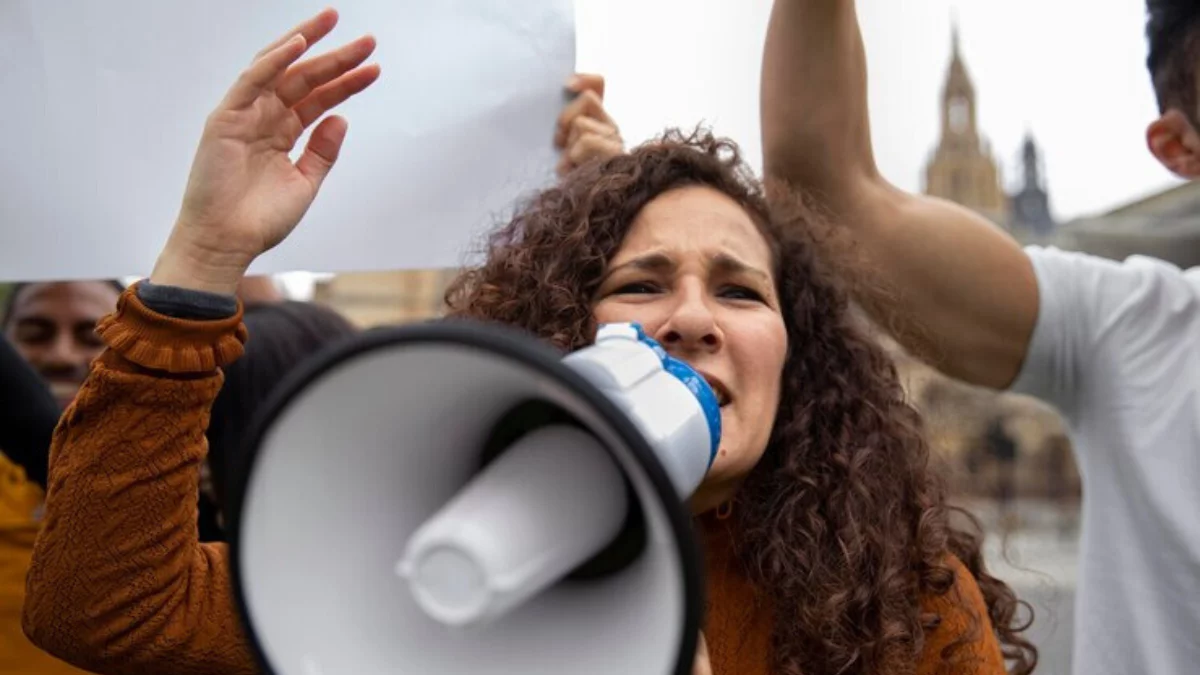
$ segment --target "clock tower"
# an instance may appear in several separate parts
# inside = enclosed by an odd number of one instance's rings
[[[942,92],[940,141],[925,169],[925,193],[949,200],[978,212],[999,225],[1008,222],[1008,198],[1003,189],[1000,172],[987,141],[981,137],[978,129],[976,92],[961,55],[959,32],[956,24],[952,31],[952,54]]]

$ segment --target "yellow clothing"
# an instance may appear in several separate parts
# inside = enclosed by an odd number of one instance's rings
[[[22,606],[25,596],[25,581],[35,541],[40,525],[39,520],[44,494],[39,486],[27,480],[23,470],[0,452],[0,675],[78,675],[84,672],[45,653],[30,642],[24,634],[21,626]]]

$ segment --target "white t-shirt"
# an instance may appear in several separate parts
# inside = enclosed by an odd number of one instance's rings
[[[1029,352],[1013,390],[1032,395],[1059,407],[1068,421],[1083,482],[1082,542],[1075,612],[1076,627],[1072,661],[1074,673],[1126,675],[1194,675],[1200,672],[1200,268],[1183,271],[1162,261],[1136,256],[1121,263],[1065,251],[1032,247],[1026,250],[1036,271],[1040,297],[1040,311]]]

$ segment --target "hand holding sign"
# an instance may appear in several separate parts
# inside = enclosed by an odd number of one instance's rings
[[[593,159],[606,159],[624,153],[624,143],[618,127],[606,110],[603,103],[605,84],[604,77],[596,74],[575,74],[568,83],[568,89],[576,96],[564,109],[558,119],[555,132],[555,146],[563,151],[556,169],[560,176]]]
[[[253,259],[282,242],[306,213],[338,155],[347,130],[344,118],[329,116],[315,128],[301,157],[293,163],[288,155],[307,128],[333,108],[373,84],[380,72],[378,65],[361,66],[374,50],[376,41],[368,35],[320,56],[296,64],[309,47],[330,33],[338,21],[337,13],[329,8],[301,24],[259,53],[207,120],[192,167],[178,220],[151,276],[151,282],[221,293],[233,293]]]

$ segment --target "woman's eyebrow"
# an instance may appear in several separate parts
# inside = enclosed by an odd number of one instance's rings
[[[713,271],[731,275],[742,274],[759,277],[764,281],[769,282],[771,278],[768,273],[729,254],[721,253],[714,256],[710,263],[710,267]]]

